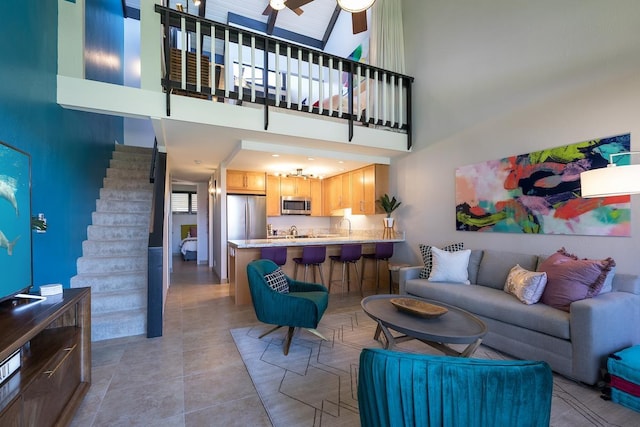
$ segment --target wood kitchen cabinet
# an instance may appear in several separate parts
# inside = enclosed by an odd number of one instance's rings
[[[322,185],[322,181],[318,179],[310,179],[310,186],[312,205],[311,216],[323,216],[323,202]]]
[[[280,190],[281,196],[309,197],[311,197],[311,189],[310,185],[311,179],[306,179],[298,177],[280,177]]]
[[[266,174],[262,172],[227,170],[227,193],[234,194],[255,194],[262,195],[266,194]]]
[[[266,192],[266,200],[267,216],[280,216],[281,214],[280,198],[281,194],[280,189],[280,177],[272,175],[267,175]]]
[[[343,215],[343,209],[351,207],[351,180],[349,172],[328,178],[323,181],[323,194],[324,202],[323,211],[326,216],[335,215]]]
[[[383,209],[376,202],[383,194],[388,193],[389,183],[389,165],[374,164],[350,172],[351,178],[351,202],[352,214],[361,215],[370,215],[384,213]]]

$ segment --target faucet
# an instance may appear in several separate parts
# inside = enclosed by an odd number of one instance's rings
[[[292,225],[289,230],[289,233],[293,236],[297,236],[298,232],[297,227],[294,225]]]
[[[338,226],[342,226],[340,225],[345,221],[347,221],[348,225],[348,236],[352,235],[351,234],[351,223],[350,219],[344,217],[339,221]]]

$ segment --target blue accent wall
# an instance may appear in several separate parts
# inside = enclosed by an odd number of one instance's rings
[[[70,278],[76,274],[76,261],[82,254],[82,241],[86,239],[87,231],[115,141],[123,142],[123,118],[62,109],[56,102],[57,46],[57,1],[24,2],[20,7],[4,8],[3,33],[14,37],[0,37],[0,139],[31,154],[32,162],[32,214],[44,213],[49,227],[46,233],[32,235],[33,245],[33,268],[35,288],[47,283],[61,283],[68,288]],[[100,61],[87,65],[87,73],[95,80],[121,83],[123,78],[123,20],[120,0],[86,0],[87,27],[86,47],[116,59],[116,64]]]

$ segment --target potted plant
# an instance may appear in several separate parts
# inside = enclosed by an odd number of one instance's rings
[[[401,204],[401,202],[397,201],[396,197],[394,196],[390,198],[388,194],[385,193],[378,201],[388,216],[384,219],[386,228],[393,228],[394,219],[391,217],[391,213],[398,208]]]

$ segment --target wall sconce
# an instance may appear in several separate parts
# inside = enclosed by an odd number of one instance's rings
[[[618,166],[613,162],[614,157],[638,155],[640,152],[635,152],[631,151],[612,154],[609,157],[609,163],[606,168],[598,168],[580,173],[581,187],[581,197],[586,198],[604,197],[626,195],[640,193],[640,164]]]
[[[31,219],[31,228],[37,232],[38,233],[45,233],[47,229],[47,222],[46,218],[43,213],[39,213],[37,217],[32,216]]]

